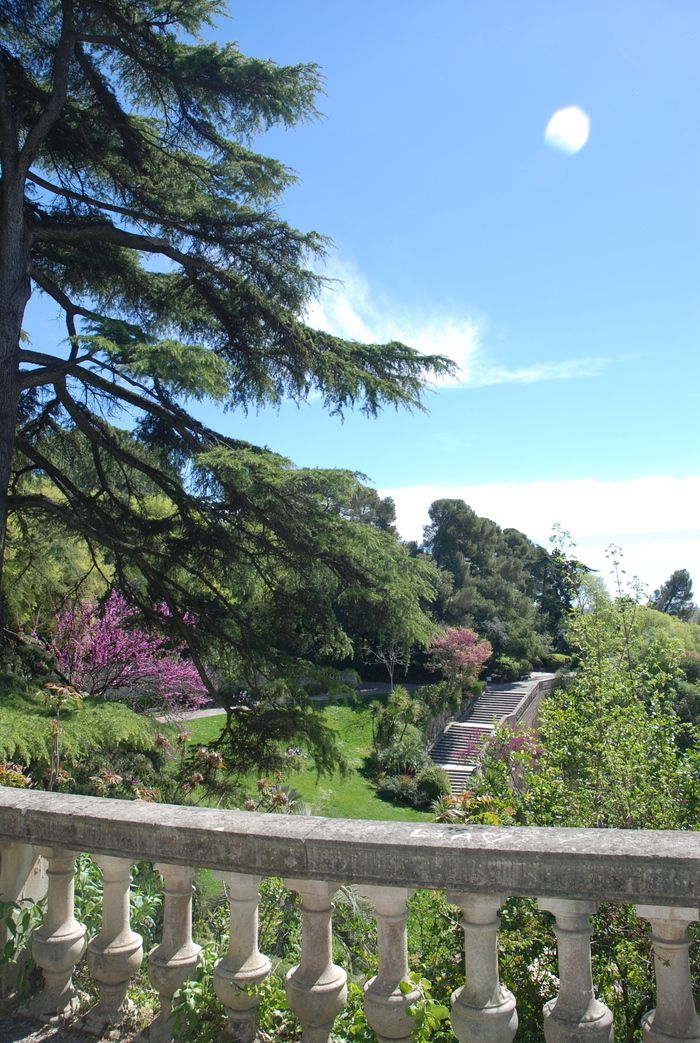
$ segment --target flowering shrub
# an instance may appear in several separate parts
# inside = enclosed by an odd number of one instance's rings
[[[57,615],[55,633],[50,646],[60,670],[74,687],[93,696],[126,690],[131,694],[154,698],[170,709],[194,709],[208,701],[202,682],[193,664],[182,658],[183,646],[173,646],[166,638],[155,636],[134,624],[136,613],[119,592],[113,591],[100,611],[93,601],[82,601],[74,608],[66,607]]]
[[[480,763],[480,774],[484,787],[499,793],[504,785],[513,794],[522,794],[526,778],[532,779],[539,768],[539,763],[544,753],[543,748],[536,734],[521,724],[515,726],[503,725],[484,743]]]
[[[464,687],[474,683],[477,679],[484,665],[491,656],[493,649],[488,641],[480,638],[475,632],[467,628],[450,628],[434,636],[429,651],[431,660],[430,669],[441,672],[445,680],[456,687]]]
[[[432,806],[436,821],[447,823],[494,825],[508,825],[514,822],[515,809],[504,800],[498,797],[466,791],[458,795],[445,795],[436,800]]]
[[[300,794],[290,787],[283,785],[283,775],[279,772],[270,778],[266,777],[258,779],[257,784],[258,797],[247,799],[244,803],[244,809],[248,811],[264,811],[280,813],[303,813],[304,807]]]
[[[488,740],[486,753],[506,759],[517,755],[519,760],[532,768],[542,753],[542,747],[534,732],[521,725],[512,726],[504,725]]]
[[[12,763],[0,762],[0,785],[7,787],[18,788],[28,788],[31,783],[22,766]]]

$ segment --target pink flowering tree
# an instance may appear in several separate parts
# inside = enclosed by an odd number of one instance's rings
[[[57,616],[54,636],[50,644],[59,669],[69,683],[78,690],[94,696],[122,693],[127,697],[140,697],[145,701],[162,703],[166,709],[194,709],[208,701],[204,687],[193,663],[182,656],[183,646],[174,645],[164,637],[153,635],[135,623],[136,612],[118,591],[113,591],[101,609],[94,601],[82,601],[77,606],[64,608]],[[167,617],[167,610],[163,608],[163,617]]]
[[[492,654],[492,645],[486,640],[481,638],[469,628],[450,628],[435,635],[432,640],[429,651],[430,660],[429,665],[430,669],[441,672],[446,682],[454,689],[463,689],[476,682],[484,665]]]

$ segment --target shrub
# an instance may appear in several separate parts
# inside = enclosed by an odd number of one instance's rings
[[[422,806],[428,806],[441,797],[451,794],[451,783],[445,770],[440,766],[433,764],[422,769],[416,779],[416,804]]]
[[[11,788],[28,788],[31,781],[21,765],[13,764],[5,762],[0,762],[0,785]]]
[[[508,682],[518,680],[527,670],[523,670],[523,664],[519,661],[505,655],[498,657],[494,662],[492,668],[492,677],[497,680]]]
[[[561,669],[565,669],[570,667],[572,663],[572,656],[558,653],[548,653],[543,657],[542,664],[543,668],[555,672]]]
[[[416,789],[417,785],[415,776],[407,775],[381,775],[378,781],[378,793],[385,798],[411,804],[415,804]]]
[[[430,807],[433,803],[451,792],[449,779],[445,771],[439,766],[430,764],[421,770],[417,775],[403,774],[383,774],[378,777],[377,788],[379,795],[387,799],[412,805],[417,808],[423,808]]]
[[[429,760],[425,749],[423,735],[420,729],[413,725],[407,725],[400,736],[385,746],[381,746],[375,750],[374,758],[377,769],[391,775],[415,775]]]
[[[432,684],[423,686],[420,691],[420,697],[432,718],[448,710],[458,711],[462,701],[462,694],[460,690],[455,688],[443,680]]]
[[[700,681],[700,653],[693,651],[686,651],[682,657],[680,662],[680,666],[684,673],[687,680],[694,684]]]
[[[5,643],[0,649],[0,670],[4,676],[22,681],[30,681],[36,679],[44,679],[52,674],[52,664],[51,657],[43,647],[32,638],[23,635],[15,640],[8,638]]]
[[[515,809],[502,798],[484,794],[477,794],[471,791],[466,791],[458,795],[440,797],[434,803],[432,809],[438,822],[466,824],[497,825],[511,825],[514,821]]]
[[[55,747],[57,741],[60,748],[60,778],[54,780],[61,789],[69,786],[75,792],[103,792],[94,780],[100,772],[112,796],[132,796],[132,783],[147,777],[157,780],[162,772],[163,757],[159,745],[159,734],[153,722],[136,714],[123,704],[105,703],[100,699],[88,699],[56,709],[55,705],[48,705],[44,693],[32,691],[28,685],[6,675],[0,677],[0,762],[18,768],[31,779],[31,784],[43,788],[58,770]]]

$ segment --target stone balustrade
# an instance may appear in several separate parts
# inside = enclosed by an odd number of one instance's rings
[[[142,961],[141,938],[130,929],[128,891],[131,864],[151,860],[163,877],[164,921],[162,940],[148,957],[149,976],[160,998],[160,1012],[147,1034],[155,1043],[172,1040],[171,1002],[177,987],[195,973],[202,955],[192,935],[191,912],[194,873],[208,867],[226,884],[232,924],[228,949],[214,969],[214,988],[228,1018],[228,1038],[243,1043],[256,1039],[257,989],[270,971],[270,961],[258,949],[257,919],[258,888],[264,876],[280,877],[302,900],[302,959],[287,975],[288,1004],[302,1026],[304,1043],[329,1043],[333,1024],[346,999],[346,974],[332,959],[333,894],[342,885],[352,885],[371,903],[377,922],[378,972],[365,986],[365,1014],[380,1043],[410,1043],[413,1023],[406,1010],[419,996],[415,986],[407,985],[406,900],[414,889],[442,890],[461,911],[466,981],[452,996],[452,1027],[460,1043],[510,1043],[517,1029],[517,999],[500,983],[497,950],[498,911],[507,896],[529,896],[554,915],[559,967],[559,992],[543,1011],[546,1043],[608,1043],[613,1039],[612,1014],[597,997],[591,972],[590,918],[601,900],[636,904],[638,915],[650,924],[656,971],[657,1006],[642,1019],[645,1043],[700,1042],[700,1025],[691,992],[688,925],[700,917],[700,833],[475,827],[337,820],[175,807],[0,788],[0,899],[12,902],[38,893],[37,860],[44,859],[47,903],[45,921],[33,936],[33,957],[43,973],[44,987],[32,1000],[32,1010],[44,1020],[59,1019],[74,1009],[73,971],[85,953],[101,999],[82,1023],[97,1035],[125,1017],[127,985]],[[103,872],[103,919],[101,931],[89,941],[73,913],[74,858],[81,851],[93,855]]]

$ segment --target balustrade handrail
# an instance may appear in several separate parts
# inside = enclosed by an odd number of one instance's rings
[[[540,679],[528,690],[513,711],[505,717],[499,722],[499,726],[506,725],[513,726],[518,724],[518,723],[535,700],[540,698],[544,693],[552,688],[556,682],[556,677],[553,675]]]
[[[700,832],[469,826],[337,819],[219,810],[0,788],[0,843],[12,842],[229,872],[368,885],[437,889],[448,891],[590,900],[610,900],[651,905],[690,906],[700,901]]]

